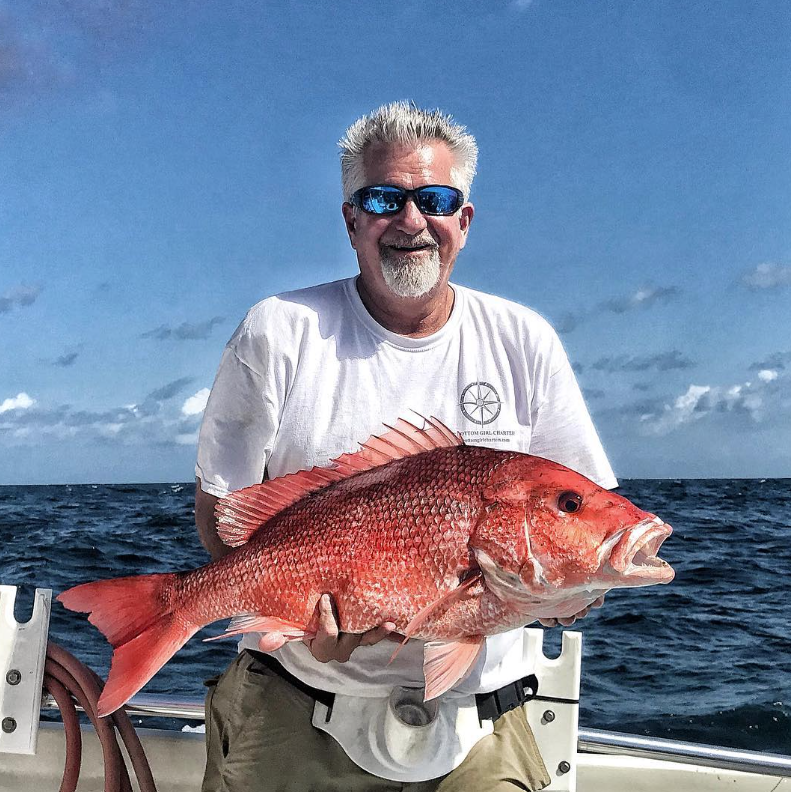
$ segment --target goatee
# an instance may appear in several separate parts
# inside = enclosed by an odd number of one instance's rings
[[[383,250],[381,256],[381,267],[383,278],[387,286],[396,296],[404,298],[415,298],[423,296],[433,289],[440,279],[441,267],[441,261],[438,249],[434,247],[418,256],[398,254],[390,249]]]

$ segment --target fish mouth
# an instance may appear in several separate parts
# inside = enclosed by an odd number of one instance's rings
[[[672,527],[653,514],[645,519],[630,528],[625,529],[613,538],[612,552],[607,560],[610,568],[617,574],[621,585],[634,586],[649,585],[657,583],[668,583],[674,579],[675,572],[667,562],[656,555],[665,540],[672,532]]]

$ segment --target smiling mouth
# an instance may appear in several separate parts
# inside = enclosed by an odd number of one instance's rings
[[[387,245],[389,248],[400,253],[419,252],[419,251],[430,250],[435,246],[426,244],[427,245],[411,246],[407,246]]]

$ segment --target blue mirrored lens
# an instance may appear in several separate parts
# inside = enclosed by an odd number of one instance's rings
[[[365,211],[376,214],[381,214],[396,213],[402,209],[406,201],[406,195],[404,191],[397,188],[389,187],[369,187],[364,190],[361,196],[362,207]]]
[[[418,207],[422,213],[433,215],[448,215],[452,214],[459,208],[461,201],[457,192],[449,187],[437,186],[435,187],[427,187],[418,189],[415,194]]]

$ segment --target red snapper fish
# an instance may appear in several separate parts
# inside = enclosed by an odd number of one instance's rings
[[[440,696],[468,673],[482,649],[485,637],[528,624],[536,619],[572,617],[611,588],[668,583],[674,570],[655,554],[672,529],[660,519],[560,464],[524,453],[465,445],[461,437],[432,417],[421,429],[401,419],[386,434],[371,437],[357,453],[344,454],[327,467],[291,474],[232,493],[217,503],[218,534],[235,551],[196,570],[119,578],[82,584],[61,593],[57,599],[70,610],[85,612],[114,648],[109,678],[99,701],[99,715],[107,715],[122,706],[202,627],[217,620],[233,617],[224,636],[261,631],[260,650],[271,651],[289,641],[312,637],[317,630],[316,605],[323,592],[333,595],[341,631],[359,634],[390,620],[403,636],[424,641],[425,699]]]

